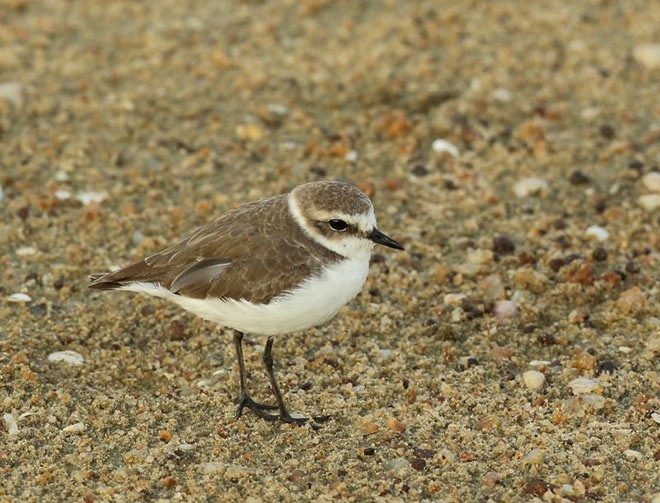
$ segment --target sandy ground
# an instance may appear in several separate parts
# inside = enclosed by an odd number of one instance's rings
[[[0,0],[0,409],[0,501],[311,501],[660,501],[660,315],[658,311],[660,91],[660,7],[652,1],[502,2],[409,1],[71,2]],[[285,191],[304,181],[338,177],[357,184],[372,195],[382,230],[405,243],[407,252],[378,249],[365,290],[328,325],[275,341],[282,386],[292,410],[302,414],[329,413],[333,418],[319,429],[268,423],[249,413],[234,421],[237,376],[230,331],[208,324],[156,299],[87,290],[85,276],[146,256],[236,204]],[[260,363],[264,338],[254,337],[246,348],[252,389],[259,399],[270,398]]]

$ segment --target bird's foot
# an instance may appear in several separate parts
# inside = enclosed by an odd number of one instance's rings
[[[268,421],[273,421],[280,420],[284,423],[289,424],[294,424],[302,426],[310,422],[313,429],[318,429],[321,423],[327,422],[330,418],[329,415],[306,417],[292,416],[286,409],[283,414],[273,414],[266,411],[279,409],[276,405],[259,403],[255,401],[248,395],[243,395],[239,401],[235,415],[235,419],[241,418],[244,408],[250,409],[259,417]]]
[[[245,394],[241,396],[235,414],[235,419],[241,418],[244,407],[246,407],[253,411],[257,416],[267,420],[275,420],[279,419],[279,415],[270,414],[264,411],[271,410],[275,410],[278,408],[276,405],[259,403],[259,402],[254,401],[249,395]]]

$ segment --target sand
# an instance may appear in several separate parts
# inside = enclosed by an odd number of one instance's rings
[[[434,1],[62,2],[7,0],[0,2],[0,492],[0,501],[534,501],[660,501],[660,315],[658,307],[660,237],[659,188],[660,8],[652,2],[466,2]],[[332,416],[320,429],[265,422],[248,412],[233,420],[238,382],[230,331],[199,320],[158,299],[87,290],[87,276],[147,256],[227,209],[313,180],[338,178],[354,182],[373,197],[381,229],[406,245],[406,252],[377,248],[365,290],[328,325],[275,340],[275,354],[283,392],[293,412]],[[271,397],[259,360],[265,339],[251,336],[246,351],[250,387],[259,400]]]

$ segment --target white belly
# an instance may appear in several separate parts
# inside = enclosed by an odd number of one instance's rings
[[[197,299],[176,295],[158,284],[146,283],[134,283],[120,288],[124,290],[145,293],[173,301],[185,309],[203,318],[246,333],[265,335],[275,335],[300,331],[323,323],[331,318],[343,306],[356,296],[362,288],[367,276],[369,265],[368,259],[363,261],[345,259],[325,269],[321,276],[306,281],[295,289],[284,295],[277,297],[267,304],[254,304],[245,300]]]

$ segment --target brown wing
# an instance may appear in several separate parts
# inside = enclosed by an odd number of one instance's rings
[[[294,288],[310,275],[319,272],[323,261],[340,259],[338,255],[312,242],[289,216],[286,196],[279,196],[267,200],[243,205],[196,230],[187,238],[162,251],[113,273],[93,278],[90,287],[101,289],[112,289],[136,282],[149,282],[158,283],[176,293],[196,298],[210,297],[244,299],[257,303],[266,303],[281,292]]]

